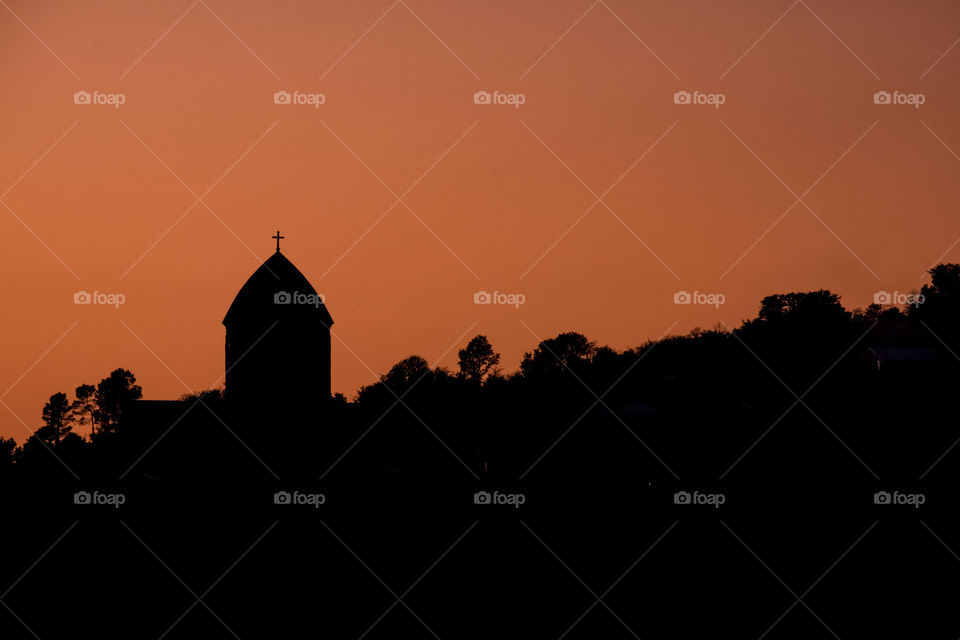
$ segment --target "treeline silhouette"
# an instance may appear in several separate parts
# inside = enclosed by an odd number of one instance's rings
[[[145,403],[133,373],[119,368],[97,384],[77,386],[73,399],[56,392],[42,409],[42,425],[19,447],[11,438],[0,442],[0,475],[39,484],[70,481],[71,472],[100,483],[122,480],[160,487],[183,483],[282,480],[306,483],[324,481],[396,487],[453,482],[536,483],[583,486],[582,481],[651,486],[680,479],[714,483],[734,473],[806,482],[823,474],[868,480],[873,476],[918,478],[960,434],[955,396],[960,350],[960,264],[941,264],[930,270],[930,281],[904,307],[876,304],[849,312],[836,294],[826,290],[770,295],[762,300],[758,315],[734,328],[698,329],[621,351],[598,345],[579,333],[566,332],[544,340],[523,357],[517,372],[503,373],[499,354],[484,335],[477,335],[460,351],[457,371],[432,367],[420,356],[405,357],[375,382],[360,389],[352,403],[339,393],[328,401],[306,398],[298,416],[269,423],[255,423],[232,411],[221,390],[204,391],[170,403]],[[954,465],[941,464],[933,471],[947,474]]]
[[[930,280],[906,306],[879,305],[848,311],[830,290],[777,294],[762,299],[758,315],[736,327],[699,329],[618,352],[571,331],[540,341],[509,374],[486,336],[475,336],[460,350],[456,371],[432,367],[421,356],[406,357],[349,401],[339,394],[324,402],[305,397],[300,415],[264,422],[238,413],[220,390],[202,391],[173,402],[146,402],[133,374],[119,368],[96,384],[53,395],[43,409],[41,426],[21,445],[6,439],[0,451],[0,494],[10,526],[0,528],[11,561],[0,566],[3,584],[16,586],[2,601],[40,637],[292,637],[309,633],[340,637],[696,637],[708,632],[743,637],[831,637],[820,618],[841,636],[927,635],[953,621],[956,581],[930,579],[929,571],[954,561],[927,529],[953,541],[960,432],[957,392],[960,363],[960,264],[942,264],[930,270]],[[922,509],[876,506],[872,497],[879,490],[920,491],[928,501]],[[724,493],[723,508],[674,505],[675,491]],[[124,495],[123,508],[72,504],[76,491]],[[277,491],[324,494],[322,508],[275,504]],[[477,491],[524,494],[523,507],[474,504]],[[0,637],[37,637],[0,608]],[[778,586],[766,566],[804,597],[816,618]],[[51,584],[62,592],[91,594],[50,603]],[[821,575],[836,559],[837,569],[824,581]]]

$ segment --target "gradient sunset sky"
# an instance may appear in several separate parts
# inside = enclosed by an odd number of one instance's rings
[[[0,0],[0,271],[0,401],[0,435],[23,441],[39,425],[42,406],[52,393],[96,382],[118,366],[134,371],[147,399],[166,399],[223,382],[223,315],[246,278],[273,252],[276,229],[285,235],[281,248],[325,297],[334,319],[333,388],[350,397],[397,361],[416,352],[435,365],[456,368],[456,353],[475,333],[487,334],[509,372],[539,340],[570,329],[621,350],[669,333],[750,319],[767,293],[830,288],[849,309],[868,305],[877,291],[909,291],[922,285],[924,271],[938,262],[960,261],[960,5],[952,2],[827,2],[823,0],[711,2],[588,0],[449,2],[430,0],[347,2],[182,0],[161,2]],[[522,307],[473,304],[477,291],[524,294]],[[124,294],[123,306],[73,304],[77,291]],[[673,304],[677,291],[724,294],[722,306]],[[474,104],[477,91],[523,94],[523,105]],[[324,105],[274,104],[277,91],[324,95]],[[723,94],[723,105],[674,103],[677,91]],[[123,96],[123,104],[74,104],[77,91]],[[923,105],[874,103],[882,92],[922,96]]]

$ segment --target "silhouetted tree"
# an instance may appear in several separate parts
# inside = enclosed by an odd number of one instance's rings
[[[477,335],[470,341],[466,347],[458,352],[459,375],[469,381],[478,383],[483,382],[489,375],[496,375],[499,371],[500,354],[495,352],[485,335]]]
[[[393,366],[387,374],[382,378],[382,382],[389,386],[394,392],[400,394],[409,387],[416,383],[429,373],[429,365],[425,359],[416,355],[412,355]]]
[[[179,400],[183,401],[202,400],[211,405],[215,403],[221,402],[224,398],[222,389],[215,388],[193,393],[186,393],[180,396]]]
[[[954,348],[960,341],[960,264],[948,264],[938,265],[929,270],[931,283],[922,287],[920,292],[923,297],[922,303],[907,306],[908,315],[913,319],[921,322],[926,326],[926,330],[932,331],[942,340]]]
[[[95,394],[96,409],[95,415],[99,433],[116,433],[119,424],[130,403],[142,397],[142,388],[136,384],[135,374],[123,369],[116,369],[98,384]]]
[[[53,394],[43,408],[42,415],[44,425],[35,432],[37,438],[50,445],[58,445],[64,436],[71,431],[72,426],[68,420],[69,404],[66,394],[62,393]]]
[[[75,393],[75,399],[70,408],[70,419],[74,426],[80,427],[89,426],[91,435],[96,431],[95,414],[96,416],[96,404],[95,397],[96,389],[93,385],[83,384],[76,388]]]
[[[395,400],[394,395],[401,396],[430,373],[429,365],[425,359],[416,355],[412,355],[394,365],[387,373],[382,375],[376,384],[362,386],[357,395],[357,402],[363,404],[378,405],[387,402],[391,403]]]
[[[525,353],[521,363],[520,368],[524,376],[535,375],[539,373],[554,373],[561,372],[568,368],[573,369],[589,361],[596,351],[596,345],[580,333],[572,332],[565,332],[555,337],[541,341],[534,351]]]
[[[797,292],[767,296],[762,301],[757,321],[773,325],[827,325],[840,323],[846,320],[849,315],[840,302],[839,296],[827,290],[818,290],[810,292]]]
[[[16,441],[12,438],[7,439],[0,437],[0,468],[6,468],[12,465],[14,461],[15,454],[17,447]]]

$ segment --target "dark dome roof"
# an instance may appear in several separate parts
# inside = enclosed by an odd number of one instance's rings
[[[323,303],[316,304],[292,303],[278,304],[275,295],[284,292],[292,296],[296,294],[302,296],[317,295],[316,291],[303,274],[278,250],[254,272],[239,291],[223,320],[223,324],[228,326],[234,322],[250,319],[277,318],[290,313],[305,314],[316,314],[316,319],[329,327],[333,322],[332,318]]]

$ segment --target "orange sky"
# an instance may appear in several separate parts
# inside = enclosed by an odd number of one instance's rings
[[[215,384],[223,372],[223,315],[243,282],[273,250],[275,229],[286,235],[283,250],[325,296],[334,319],[333,388],[348,395],[412,352],[455,368],[457,351],[474,333],[486,333],[511,371],[540,338],[573,329],[621,349],[664,334],[752,318],[763,294],[830,287],[849,308],[867,305],[877,290],[910,291],[935,261],[960,261],[958,202],[960,198],[960,46],[960,7],[956,3],[859,1],[627,2],[620,0],[443,2],[435,0],[344,2],[181,0],[168,2],[4,0],[0,4],[0,274],[0,400],[0,435],[24,439],[39,423],[48,395],[97,381],[118,366],[134,371],[148,398],[171,398]],[[473,304],[478,290],[524,294],[522,307]],[[122,307],[73,304],[79,290],[124,294]],[[724,294],[723,306],[673,304],[677,290]],[[324,94],[322,106],[273,104],[279,90]],[[923,106],[873,104],[876,91],[923,94]],[[73,104],[76,91],[123,94],[122,106]],[[476,91],[524,94],[523,105],[473,104]],[[721,107],[673,103],[679,90],[725,96]]]

